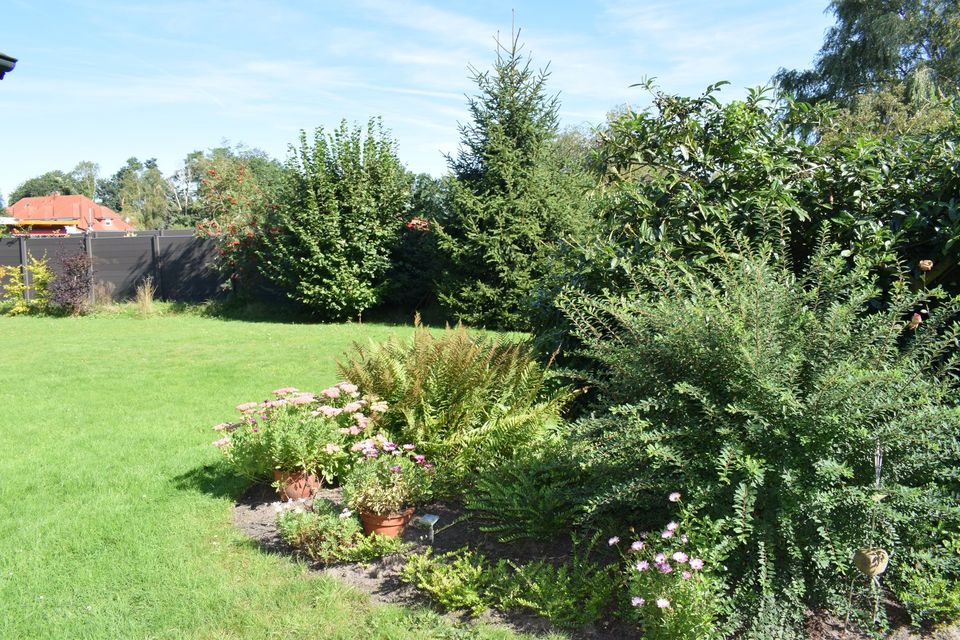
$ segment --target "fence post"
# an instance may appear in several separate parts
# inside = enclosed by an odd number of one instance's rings
[[[159,234],[154,234],[152,237],[153,263],[154,272],[160,299],[165,301],[166,297],[163,283],[162,270],[163,265],[160,247],[160,238]]]
[[[24,295],[26,301],[30,301],[33,297],[31,289],[32,281],[31,273],[28,269],[28,255],[25,236],[21,235],[18,238],[19,248],[20,266],[25,288]]]
[[[96,304],[96,298],[94,276],[95,273],[93,264],[94,258],[92,237],[90,232],[84,233],[84,249],[88,257],[89,265],[89,281],[90,285],[89,290],[89,297],[91,306]]]

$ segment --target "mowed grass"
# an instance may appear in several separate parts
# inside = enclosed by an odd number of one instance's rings
[[[236,403],[267,398],[271,389],[290,385],[316,391],[337,380],[335,361],[353,342],[409,333],[411,329],[366,325],[304,325],[234,322],[187,316],[142,319],[103,316],[83,318],[0,318],[0,639],[92,638],[512,638],[510,631],[479,625],[461,626],[428,611],[370,604],[368,597],[330,578],[312,576],[300,562],[262,552],[233,527],[231,506],[245,485],[223,470],[210,426],[233,416]]]

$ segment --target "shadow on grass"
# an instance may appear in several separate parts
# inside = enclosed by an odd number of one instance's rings
[[[230,468],[221,463],[213,463],[204,465],[190,470],[173,478],[172,483],[178,490],[198,492],[220,498],[229,498],[235,501],[249,489],[251,481],[237,476]]]

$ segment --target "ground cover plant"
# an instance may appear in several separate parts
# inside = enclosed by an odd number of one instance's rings
[[[0,318],[0,347],[6,365],[0,373],[0,403],[11,409],[0,423],[0,444],[11,454],[0,461],[0,638],[258,638],[282,636],[286,638],[512,638],[507,630],[455,624],[427,611],[371,605],[369,598],[331,579],[309,575],[301,564],[258,551],[232,524],[231,507],[247,482],[219,463],[220,453],[210,445],[210,426],[230,414],[238,398],[258,398],[281,383],[319,389],[337,380],[334,359],[355,339],[386,339],[396,329],[366,325],[327,326],[232,322],[193,316],[140,318],[118,315],[71,318]]]

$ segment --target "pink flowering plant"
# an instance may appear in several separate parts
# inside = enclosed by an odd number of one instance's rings
[[[381,433],[351,445],[351,450],[359,457],[344,487],[344,497],[347,504],[353,510],[383,516],[399,513],[428,499],[431,495],[434,473],[433,467],[412,443],[398,444],[393,442]]]
[[[228,462],[238,474],[258,480],[269,477],[273,471],[311,473],[331,484],[345,480],[356,458],[350,446],[368,435],[376,418],[386,410],[385,404],[373,398],[361,398],[356,386],[344,381],[318,393],[304,392],[292,387],[284,387],[273,392],[274,397],[260,402],[238,404],[239,420],[214,426],[222,436],[212,444],[220,448]]]
[[[723,637],[718,628],[720,608],[721,583],[702,553],[698,552],[685,527],[679,523],[685,520],[682,516],[665,524],[661,529],[621,539],[615,535],[607,542],[621,551],[625,562],[625,579],[630,617],[638,620],[643,627],[645,638],[657,639],[686,640],[716,638]],[[681,495],[677,491],[668,497],[671,503],[680,503]]]

